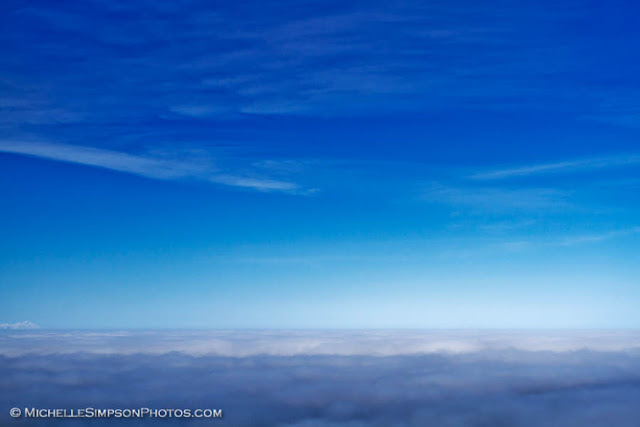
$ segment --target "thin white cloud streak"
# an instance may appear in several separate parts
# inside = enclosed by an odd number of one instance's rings
[[[565,208],[569,205],[565,199],[566,194],[558,190],[542,188],[520,189],[507,189],[487,187],[452,187],[434,184],[431,189],[423,194],[423,198],[428,201],[487,211],[526,211],[557,208],[561,207]]]
[[[617,230],[595,234],[579,234],[571,236],[566,236],[560,239],[546,240],[519,240],[502,242],[495,246],[506,250],[516,252],[535,248],[565,246],[574,246],[604,242],[606,241],[640,234],[640,226],[626,229]]]
[[[561,240],[558,244],[562,246],[571,246],[581,244],[595,243],[613,239],[632,235],[640,233],[640,227],[636,227],[628,229],[622,230],[618,230],[600,234],[595,234],[575,236]]]
[[[237,187],[241,187],[264,191],[295,191],[299,189],[298,185],[290,182],[266,179],[259,179],[229,175],[218,175],[210,178],[211,182]]]
[[[275,191],[298,193],[304,194],[296,183],[265,178],[259,178],[220,173],[215,168],[206,158],[179,159],[146,155],[138,155],[97,148],[57,143],[39,142],[32,142],[0,141],[0,152],[30,156],[51,160],[95,167],[142,176],[147,178],[163,180],[192,179],[200,180],[233,187],[246,188],[264,192]]]
[[[496,180],[508,178],[557,173],[565,173],[582,172],[592,170],[609,168],[624,167],[640,164],[640,155],[632,154],[631,155],[602,157],[583,159],[579,159],[561,162],[548,163],[518,167],[501,169],[473,174],[470,178],[478,180]]]
[[[198,175],[204,172],[202,165],[188,162],[183,162],[167,159],[161,159],[89,147],[61,144],[44,143],[40,142],[30,143],[3,141],[0,144],[0,152],[25,155],[59,161],[103,168],[147,177],[155,179],[174,179],[188,176]]]

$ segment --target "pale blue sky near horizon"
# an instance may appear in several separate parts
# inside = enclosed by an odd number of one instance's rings
[[[640,34],[635,21],[640,7],[630,2],[498,2],[490,9],[469,1],[397,2],[186,2],[96,0],[88,2],[6,1],[0,7],[0,214],[0,323],[28,321],[50,328],[638,328],[640,299]]]

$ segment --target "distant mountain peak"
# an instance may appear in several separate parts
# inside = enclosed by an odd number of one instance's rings
[[[0,323],[0,329],[9,329],[13,330],[18,329],[38,329],[39,327],[40,326],[30,321],[20,321],[22,322],[8,323]]]

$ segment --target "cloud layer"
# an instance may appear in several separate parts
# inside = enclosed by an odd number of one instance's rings
[[[568,352],[582,350],[611,352],[640,349],[640,333],[633,331],[602,332],[596,331],[577,331],[573,332],[553,331],[492,331],[436,330],[396,331],[392,330],[352,331],[246,331],[242,332],[218,330],[190,331],[54,331],[44,329],[33,332],[0,333],[0,355],[17,356],[32,353],[44,355],[51,354],[93,353],[98,354],[163,354],[171,352],[179,352],[195,356],[212,355],[230,357],[244,357],[260,355],[289,356],[335,355],[344,356],[389,356],[446,353],[456,354],[489,351],[515,350],[529,352]]]
[[[1,419],[6,421],[9,407],[54,407],[58,408],[113,407],[223,408],[225,416],[220,425],[309,426],[422,426],[427,425],[450,426],[634,426],[640,414],[640,357],[637,332],[559,333],[385,332],[151,332],[136,334],[125,332],[44,332],[30,353],[0,356],[0,385]],[[23,340],[36,340],[36,336],[26,334],[2,335],[3,349],[22,346]],[[225,350],[202,352],[194,338],[221,341],[230,345]],[[68,345],[76,341],[99,349],[101,345],[113,348],[111,352],[86,353]],[[447,341],[453,342],[428,351],[416,351],[421,341]],[[202,419],[189,422],[167,422],[162,425],[203,425]],[[51,422],[51,425],[81,425],[78,420]],[[603,347],[608,351],[576,350],[582,346]],[[112,344],[120,340],[130,341],[128,349]],[[180,351],[192,346],[200,356]],[[44,354],[53,347],[67,352]],[[131,425],[148,425],[149,419]]]

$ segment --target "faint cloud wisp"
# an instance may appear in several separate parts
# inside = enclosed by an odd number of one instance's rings
[[[150,154],[133,154],[91,147],[45,142],[28,142],[0,141],[0,152],[23,155],[95,167],[142,176],[147,178],[163,180],[194,179],[234,187],[246,188],[265,192],[276,191],[300,194],[305,194],[305,190],[295,183],[268,178],[231,174],[218,170],[206,156],[193,156],[186,158],[178,158],[166,155],[161,156]]]
[[[539,175],[555,173],[569,173],[582,172],[599,169],[621,167],[627,167],[640,164],[640,155],[632,154],[624,156],[620,155],[616,156],[598,157],[557,162],[501,169],[473,174],[471,178],[478,180],[496,180],[515,177],[520,177],[534,175]]]

